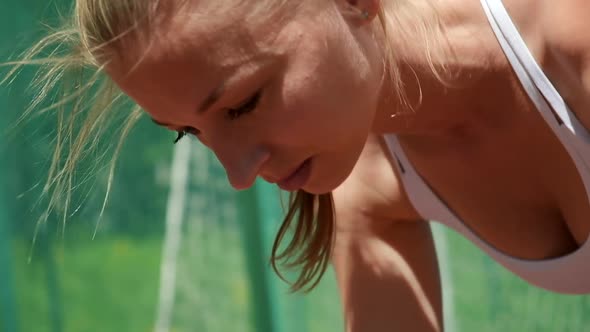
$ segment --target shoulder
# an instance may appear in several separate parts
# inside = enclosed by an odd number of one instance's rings
[[[563,0],[558,2],[550,1],[544,1],[539,14],[539,19],[544,27],[543,32],[549,42],[560,46],[573,52],[585,52],[590,50],[590,23],[588,20],[588,14],[590,14],[590,2],[586,0]]]
[[[541,38],[548,44],[573,53],[578,53],[590,49],[590,24],[588,20],[588,13],[590,13],[590,2],[586,0],[564,0],[560,1],[538,0],[502,0],[512,19],[521,31],[525,38],[535,42],[540,40],[536,38]]]
[[[419,220],[419,218],[406,195],[397,173],[391,161],[390,153],[381,135],[370,136],[360,157],[352,172],[345,182],[333,191],[338,227],[356,230],[395,221]],[[366,225],[368,219],[374,225]],[[363,219],[361,226],[356,222]]]
[[[590,128],[590,22],[587,17],[590,12],[590,1],[584,0],[564,0],[560,1],[538,0],[502,0],[511,16],[538,62],[564,98],[577,113],[577,115],[585,126]]]
[[[534,53],[549,52],[553,49],[573,57],[581,57],[590,51],[590,23],[587,18],[590,11],[590,1],[584,0],[564,0],[560,1],[538,0],[501,0],[525,40]],[[545,51],[537,50],[544,47]]]
[[[558,2],[546,1],[543,10],[542,18],[544,27],[544,33],[549,44],[559,50],[572,59],[573,65],[580,72],[586,93],[590,94],[590,21],[588,20],[590,13],[590,1],[584,0],[563,0]]]
[[[555,77],[558,89],[560,83],[565,88],[559,89],[571,105],[584,125],[590,129],[590,70],[590,22],[588,18],[590,11],[590,1],[584,0],[563,0],[561,1],[542,1],[543,5],[538,17],[540,29],[546,45],[546,57],[551,65],[559,69]]]

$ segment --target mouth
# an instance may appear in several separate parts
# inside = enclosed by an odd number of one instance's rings
[[[277,184],[282,190],[289,191],[293,191],[301,189],[307,182],[311,174],[311,164],[312,158],[308,158],[297,167],[290,175],[283,179],[277,182]]]

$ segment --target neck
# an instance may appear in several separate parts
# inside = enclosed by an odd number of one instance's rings
[[[481,117],[472,111],[474,107],[480,106],[481,101],[473,96],[483,95],[477,92],[498,84],[505,84],[505,80],[508,76],[503,63],[503,55],[497,50],[495,38],[478,1],[439,0],[432,3],[420,18],[425,22],[437,22],[437,25],[424,28],[420,36],[412,38],[407,37],[408,31],[387,36],[397,52],[397,60],[400,81],[403,82],[403,97],[401,101],[397,96],[395,80],[390,79],[383,82],[381,101],[374,124],[375,131],[381,133],[390,133],[428,135],[443,135],[460,127],[473,127]],[[399,18],[400,24],[416,18],[408,16]],[[418,7],[423,7],[424,2],[417,1]],[[425,40],[418,44],[416,40]],[[410,24],[404,26],[416,26]]]

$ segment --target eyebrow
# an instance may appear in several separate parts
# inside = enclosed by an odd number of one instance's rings
[[[203,113],[220,100],[225,90],[226,86],[226,82],[223,82],[220,86],[213,90],[208,96],[201,104],[197,110],[197,113],[201,114]],[[167,123],[162,122],[155,119],[151,117],[151,121],[157,125],[165,127],[174,127],[174,125]]]
[[[275,62],[252,61],[243,65],[236,70],[228,77],[224,80],[215,88],[212,91],[204,100],[198,108],[196,113],[201,114],[205,112],[223,98],[223,94],[228,90],[228,87],[235,87],[236,83],[247,81],[259,76],[264,73],[275,68]]]
[[[201,114],[208,110],[213,105],[218,102],[221,98],[226,89],[228,82],[231,78],[224,81],[209,94],[204,100],[198,108],[197,111],[198,114]],[[173,127],[174,125],[162,122],[155,119],[151,117],[151,121],[157,125],[165,127]]]
[[[210,108],[220,100],[226,90],[228,82],[231,78],[225,80],[208,95],[201,104],[197,110],[198,115],[203,113]]]
[[[226,91],[228,86],[232,85],[232,81],[236,80],[236,78],[250,77],[255,76],[261,72],[272,66],[263,66],[259,65],[254,69],[245,74],[239,70],[229,77],[222,81],[220,85],[213,89],[209,95],[204,99],[197,109],[197,113],[200,114],[204,113],[220,100]],[[151,118],[152,122],[160,126],[169,127],[173,127],[174,125],[162,122],[155,119]]]

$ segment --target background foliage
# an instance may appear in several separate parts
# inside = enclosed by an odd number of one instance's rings
[[[173,135],[142,119],[126,141],[119,163],[110,203],[93,239],[104,190],[105,170],[89,162],[84,169],[93,173],[98,183],[88,183],[77,192],[76,201],[86,203],[70,219],[64,233],[57,215],[50,216],[49,223],[40,228],[38,240],[32,249],[31,242],[37,218],[46,203],[39,198],[52,146],[55,120],[50,116],[32,118],[14,130],[9,130],[35,93],[26,88],[35,71],[27,68],[10,87],[0,87],[0,260],[0,332],[30,331],[37,332],[152,331],[156,317],[163,241]],[[263,243],[261,252],[253,253],[248,227],[254,227],[257,215],[250,212],[256,208],[243,202],[229,187],[221,169],[211,154],[194,144],[188,187],[189,194],[177,272],[176,298],[171,331],[263,331],[253,318],[256,310],[261,308],[259,290],[254,288],[252,261],[265,261],[272,236],[280,219],[280,207],[272,205],[278,192],[268,191],[257,199],[271,206],[274,217],[263,217],[265,233],[258,239]],[[441,259],[448,331],[590,331],[590,300],[588,296],[567,296],[554,294],[531,287],[504,270],[455,233],[436,226],[436,237]],[[256,272],[267,277],[264,289],[272,289],[272,310],[263,314],[274,315],[280,331],[342,331],[342,319],[334,277],[331,270],[318,289],[308,296],[288,295],[285,286],[266,270]],[[39,0],[1,0],[0,5],[0,62],[28,47],[42,32],[41,22],[58,22],[57,8],[69,7],[70,2],[50,3]]]

